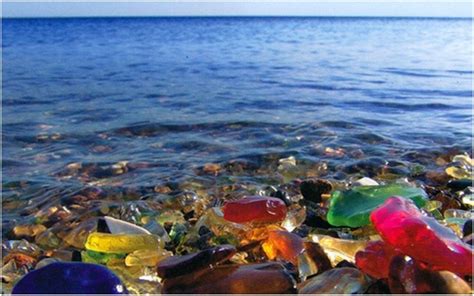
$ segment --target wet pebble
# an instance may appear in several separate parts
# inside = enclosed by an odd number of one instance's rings
[[[394,257],[390,264],[388,281],[391,293],[400,294],[423,294],[428,293],[433,294],[471,294],[471,287],[462,279],[453,273],[448,271],[434,271],[426,268],[411,259],[399,255]]]
[[[364,159],[355,161],[345,165],[343,169],[345,173],[350,174],[360,173],[366,175],[370,177],[376,176],[380,167],[387,165],[387,161],[381,158],[377,157],[371,157]]]
[[[172,256],[160,262],[157,267],[158,275],[163,278],[169,278],[178,276],[193,272],[194,271],[199,270],[229,259],[236,251],[235,247],[228,245],[219,246],[188,255],[180,256]]]
[[[164,280],[161,293],[211,294],[209,293],[224,294],[287,294],[295,292],[295,281],[286,268],[282,264],[274,262],[238,265],[236,264],[218,266],[214,268],[200,271],[177,277]]]
[[[342,268],[337,268],[329,270],[306,281],[301,284],[298,289],[298,294],[357,294],[362,293],[367,289],[369,282],[364,274],[355,268],[344,267]]]
[[[322,199],[321,195],[330,193],[332,189],[332,186],[330,182],[325,180],[319,179],[310,179],[303,181],[300,185],[300,189],[301,193],[305,199],[316,203],[321,203]]]
[[[452,180],[448,182],[447,187],[456,192],[456,191],[460,191],[465,189],[470,186],[473,186],[473,181],[469,179],[463,179],[459,180]]]
[[[292,202],[291,203],[291,199],[288,193],[282,190],[278,189],[278,190],[271,194],[270,196],[273,197],[277,198],[283,201],[284,202],[286,206],[290,206]]]

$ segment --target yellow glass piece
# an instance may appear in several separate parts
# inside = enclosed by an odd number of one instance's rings
[[[154,267],[162,260],[173,255],[171,252],[164,250],[136,250],[128,255],[125,259],[125,265],[130,267],[131,266],[147,266]]]
[[[130,253],[137,250],[158,250],[160,247],[160,241],[157,236],[149,234],[111,234],[94,232],[89,235],[85,244],[86,249],[98,252],[109,253]]]
[[[469,179],[473,177],[473,176],[472,172],[467,170],[463,168],[455,167],[449,167],[445,169],[445,172],[450,176],[457,179]]]
[[[314,234],[310,236],[314,242],[319,243],[326,253],[331,261],[333,266],[341,261],[346,260],[350,262],[355,262],[355,254],[359,251],[365,249],[369,241],[352,240],[340,239],[325,235]]]

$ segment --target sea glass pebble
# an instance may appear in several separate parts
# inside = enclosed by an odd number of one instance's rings
[[[277,198],[254,196],[250,196],[239,200],[226,202],[223,207],[224,219],[237,223],[257,222],[266,223],[273,223],[281,221],[285,219],[287,211],[285,203],[281,200]]]
[[[12,294],[121,294],[126,292],[119,278],[113,273],[106,268],[100,265],[84,263],[70,263],[59,262],[49,264],[39,269],[29,272],[13,287]]]
[[[335,238],[331,236],[318,234],[309,235],[313,241],[319,243],[323,247],[325,251],[335,264],[339,263],[340,261],[345,260],[350,262],[354,262],[356,253],[361,250],[365,249],[369,241],[359,240],[354,240]]]
[[[422,189],[396,184],[373,186],[359,186],[346,191],[335,191],[331,197],[327,219],[330,224],[336,226],[341,226],[358,227],[370,224],[369,216],[371,212],[383,203],[387,199],[391,196],[400,196],[409,199],[414,200],[415,204],[420,207],[425,204],[427,197],[426,193]]]
[[[361,270],[367,274],[377,279],[384,279],[388,278],[390,262],[393,257],[399,254],[399,252],[395,251],[391,246],[382,241],[371,241],[365,249],[356,253],[355,260],[356,266]]]
[[[269,259],[273,260],[277,257],[290,262],[296,264],[297,260],[297,256],[304,251],[304,242],[302,238],[295,234],[286,231],[278,230],[272,230],[268,232],[268,239],[263,243],[262,247],[266,254]]]
[[[144,234],[111,234],[94,232],[89,235],[85,244],[85,248],[88,250],[104,253],[130,253],[136,250],[145,249],[149,249],[151,250],[160,248],[160,242],[158,237],[154,235]]]
[[[454,232],[440,224],[434,218],[423,215],[412,201],[398,197],[392,197],[386,200],[384,204],[373,212],[370,217],[373,224],[385,242],[400,251],[404,254],[429,265],[435,270],[447,270],[462,275],[467,275],[472,274],[472,264],[474,257],[473,250],[456,236]]]

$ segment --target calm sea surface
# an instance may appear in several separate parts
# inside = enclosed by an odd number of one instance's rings
[[[282,184],[277,168],[279,159],[294,156],[297,163],[323,177],[341,179],[355,173],[377,177],[380,165],[397,168],[393,172],[409,175],[416,163],[428,168],[435,165],[436,157],[445,153],[472,150],[472,24],[471,19],[340,18],[80,18],[76,19],[3,19],[3,38],[3,199],[5,224],[19,218],[19,208],[41,208],[58,202],[60,198],[87,185],[152,191],[155,185],[197,182],[209,187],[221,184]],[[214,174],[212,168],[201,169],[207,163],[218,163],[222,169]],[[307,176],[297,172],[296,177]]]

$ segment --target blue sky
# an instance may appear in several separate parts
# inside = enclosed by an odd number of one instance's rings
[[[217,15],[223,16],[234,15],[291,15],[296,16],[300,15],[319,16],[422,16],[445,17],[472,17],[472,2],[464,1],[440,2],[441,1],[423,2],[406,1],[400,2],[383,1],[346,2],[333,1],[303,2],[280,2],[276,3],[266,2],[195,2],[139,2],[71,2],[53,2],[43,3],[27,1],[19,2],[3,2],[3,17],[58,17],[81,16],[184,16]]]

